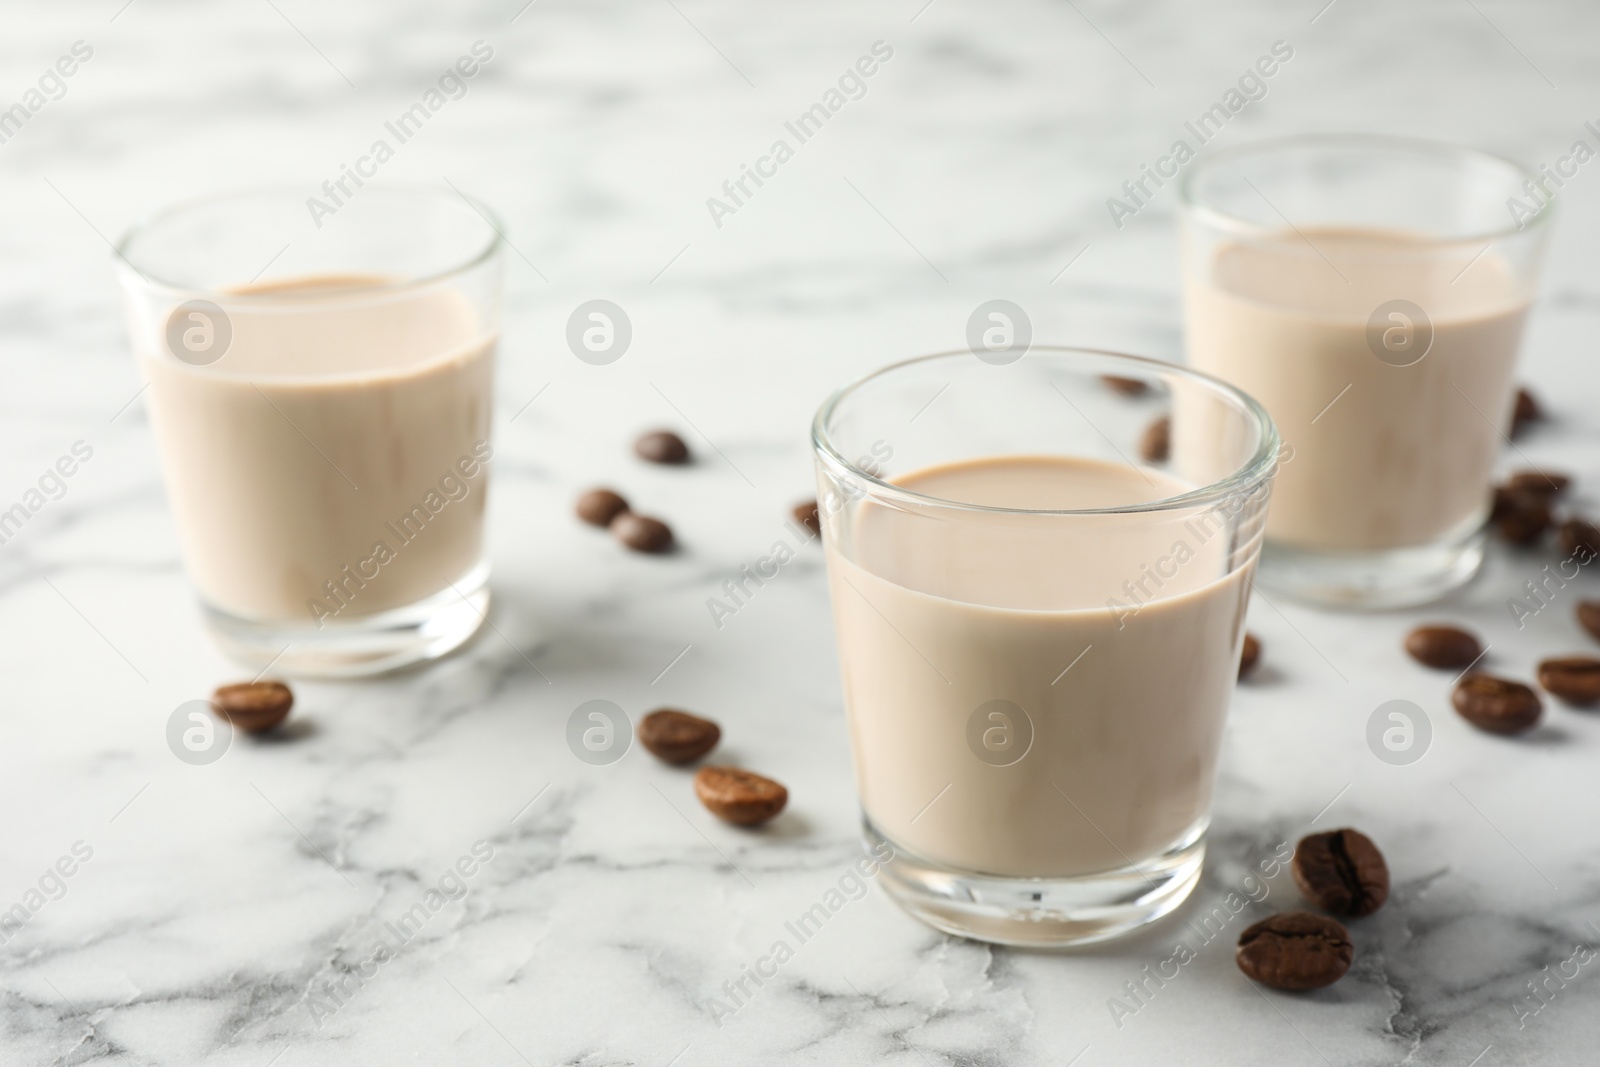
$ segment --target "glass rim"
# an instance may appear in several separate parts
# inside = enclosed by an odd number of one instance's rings
[[[1178,200],[1180,207],[1218,229],[1258,235],[1279,232],[1281,227],[1266,226],[1237,216],[1196,195],[1195,187],[1200,175],[1213,171],[1217,166],[1255,156],[1264,156],[1304,149],[1356,149],[1441,158],[1471,159],[1505,168],[1536,184],[1539,175],[1515,159],[1479,148],[1426,138],[1370,133],[1309,133],[1266,138],[1219,150],[1202,156],[1178,178]],[[1544,226],[1556,210],[1553,196],[1538,204],[1532,216],[1520,227],[1510,223],[1503,227],[1459,236],[1424,235],[1428,244],[1435,246],[1470,245],[1490,243]]]
[[[141,238],[187,212],[231,200],[243,200],[251,197],[287,195],[298,201],[305,190],[284,182],[227,188],[168,204],[130,226],[112,248],[119,271],[132,271],[141,284],[154,289],[221,300],[264,303],[284,302],[282,292],[267,291],[252,293],[182,282],[156,276],[129,256],[130,249]],[[462,202],[482,219],[492,233],[487,242],[465,259],[415,278],[369,284],[353,285],[326,296],[336,301],[346,297],[370,297],[425,288],[458,276],[490,260],[506,242],[503,223],[487,205],[467,194],[426,183],[395,182],[373,187],[382,195],[397,193],[425,201]]]
[[[1032,345],[1019,363],[1036,354],[1055,357],[1097,357],[1149,375],[1166,374],[1190,380],[1232,400],[1255,425],[1261,437],[1252,456],[1227,476],[1177,495],[1141,503],[1097,508],[1069,509],[1032,509],[970,504],[916,491],[881,478],[846,457],[833,442],[828,425],[839,408],[865,385],[909,368],[951,358],[975,359],[969,349],[949,350],[905,359],[883,366],[841,386],[826,398],[813,417],[810,438],[815,456],[835,472],[866,482],[875,497],[899,500],[923,507],[935,507],[974,513],[1060,517],[1167,512],[1206,507],[1255,490],[1274,473],[1281,441],[1275,424],[1263,406],[1250,395],[1223,380],[1182,364],[1110,350],[1076,346]]]

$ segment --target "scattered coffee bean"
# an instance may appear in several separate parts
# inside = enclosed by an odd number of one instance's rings
[[[1505,483],[1505,487],[1515,492],[1530,493],[1548,498],[1561,495],[1570,487],[1571,477],[1563,473],[1551,471],[1527,470],[1514,473]]]
[[[1552,517],[1548,500],[1535,494],[1512,492],[1507,497],[1506,510],[1494,521],[1495,529],[1503,540],[1516,545],[1528,545],[1538,540],[1551,525]],[[1501,508],[1501,502],[1497,498],[1496,509]]]
[[[1353,945],[1346,929],[1335,920],[1308,912],[1291,912],[1274,915],[1247,928],[1240,937],[1236,954],[1237,964],[1246,977],[1281,990],[1303,991],[1321,988],[1336,982],[1348,971],[1354,955]]]
[[[1557,532],[1558,543],[1565,558],[1580,557],[1580,563],[1587,562],[1591,557],[1600,556],[1600,529],[1590,522],[1582,519],[1569,519],[1559,525]]]
[[[1405,638],[1404,647],[1413,658],[1427,666],[1440,669],[1462,669],[1475,662],[1483,652],[1482,646],[1474,634],[1461,628],[1445,625],[1424,625],[1414,629]]]
[[[293,704],[293,693],[284,683],[273,681],[259,681],[220,686],[214,691],[211,702],[215,710],[237,728],[251,734],[263,733],[279,725],[288,715]]]
[[[579,518],[586,523],[599,527],[608,527],[615,518],[629,509],[627,501],[620,495],[610,489],[598,488],[582,494],[577,501],[576,512]]]
[[[819,509],[817,500],[810,500],[794,506],[792,513],[795,520],[803,525],[815,536],[819,536],[821,532],[821,526]]]
[[[1152,421],[1143,432],[1140,443],[1141,454],[1145,460],[1154,463],[1166,462],[1170,452],[1170,416],[1164,415]]]
[[[1261,652],[1261,643],[1254,635],[1247,632],[1244,636],[1239,671],[1239,678],[1245,677],[1258,663]]]
[[[709,766],[697,771],[694,781],[696,795],[707,809],[723,820],[739,825],[755,825],[769,820],[781,812],[787,803],[788,793],[785,787],[775,781],[742,769],[725,766]]]
[[[1389,873],[1383,856],[1371,840],[1356,830],[1346,828],[1307,836],[1298,843],[1292,864],[1294,880],[1307,900],[1327,912],[1346,917],[1359,917],[1372,914],[1385,903],[1389,890]]]
[[[1492,523],[1517,510],[1523,495],[1505,486],[1501,485],[1493,487],[1491,512],[1489,518]]]
[[[1522,387],[1517,393],[1510,436],[1515,440],[1529,424],[1542,420],[1544,416],[1542,409],[1531,392]]]
[[[659,709],[647,715],[640,721],[637,731],[640,742],[653,754],[668,763],[679,764],[693,762],[711,751],[720,740],[720,729],[715,722],[675,709]]]
[[[1149,389],[1148,383],[1141,379],[1105,375],[1100,378],[1105,385],[1124,396],[1135,397],[1145,394]]]
[[[690,454],[687,446],[681,437],[669,431],[655,431],[641,435],[636,441],[634,447],[636,454],[647,461],[660,464],[683,464],[689,462]]]
[[[1580,601],[1576,608],[1576,616],[1579,623],[1595,640],[1600,640],[1600,601]]]
[[[674,546],[674,538],[671,528],[661,520],[628,512],[614,519],[610,527],[614,535],[628,548],[638,552],[658,554],[668,552]]]
[[[1586,656],[1570,656],[1544,660],[1538,665],[1537,678],[1541,687],[1565,703],[1580,706],[1588,706],[1600,701],[1600,659]]]
[[[1459,714],[1471,724],[1486,731],[1503,734],[1519,733],[1532,727],[1541,719],[1542,702],[1531,688],[1521,683],[1473,671],[1458,682],[1452,695],[1452,703]]]

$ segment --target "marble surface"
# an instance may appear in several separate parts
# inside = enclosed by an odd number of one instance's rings
[[[0,948],[0,1059],[7,1064],[830,1064],[1591,1064],[1600,1041],[1600,962],[1531,1002],[1528,985],[1600,938],[1599,718],[1555,706],[1535,734],[1513,742],[1473,732],[1448,709],[1446,680],[1406,661],[1398,637],[1420,617],[1461,617],[1487,635],[1495,668],[1524,677],[1541,655],[1589,648],[1570,607],[1600,584],[1587,574],[1519,633],[1504,601],[1549,558],[1497,550],[1481,580],[1436,610],[1350,617],[1255,600],[1248,623],[1267,647],[1261,675],[1237,693],[1226,739],[1209,868],[1186,919],[1215,910],[1249,870],[1309,829],[1358,824],[1388,850],[1396,889],[1384,911],[1355,925],[1356,968],[1332,990],[1292,997],[1252,989],[1230,959],[1236,929],[1297,897],[1285,874],[1161,989],[1132,1001],[1124,986],[1171,955],[1183,918],[1125,943],[1064,955],[1004,950],[934,934],[874,891],[844,908],[732,1017],[715,1019],[709,1003],[842,875],[857,849],[854,794],[820,557],[810,549],[718,630],[704,600],[779,537],[789,504],[809,494],[808,418],[830,386],[892,358],[958,346],[971,309],[998,295],[1027,307],[1039,337],[1181,358],[1171,189],[1116,230],[1104,202],[1279,39],[1295,54],[1222,138],[1335,128],[1430,134],[1553,162],[1600,109],[1599,11],[1582,4],[1304,2],[1223,6],[1099,0],[930,0],[755,7],[695,0],[473,0],[457,4],[85,0],[7,12],[0,106],[8,106],[80,39],[94,54],[0,151],[1,499],[9,506],[79,440],[94,455],[0,553],[0,799],[8,816],[0,864],[0,907],[42,905]],[[296,729],[200,768],[175,760],[163,733],[173,708],[242,673],[209,644],[184,577],[133,364],[125,350],[106,240],[166,202],[264,179],[315,190],[478,39],[495,49],[482,75],[385,168],[385,178],[455,183],[498,207],[512,238],[491,511],[496,627],[447,663],[383,682],[301,685]],[[1600,494],[1598,168],[1569,183],[1524,366],[1554,415],[1505,462],[1558,465]],[[562,738],[572,708],[599,697],[637,713],[670,702],[722,721],[728,756],[789,783],[790,811],[759,834],[722,827],[694,804],[687,776],[634,751],[610,767],[580,764]],[[718,227],[705,203],[879,40],[894,50],[867,89]],[[568,516],[574,494],[609,481],[675,521],[686,551],[665,561],[627,556]],[[635,323],[634,348],[609,368],[579,363],[561,341],[570,309],[595,296],[619,301]],[[474,847],[491,856],[370,978],[327,992]],[[1420,763],[1392,767],[1373,757],[1363,732],[1374,707],[1399,697],[1427,709],[1434,739]],[[704,460],[684,471],[643,468],[625,453],[632,432],[654,423],[683,427]]]

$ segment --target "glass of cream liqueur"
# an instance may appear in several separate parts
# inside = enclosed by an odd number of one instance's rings
[[[924,357],[886,368],[838,391],[821,407],[813,426],[821,514],[845,703],[869,852],[890,857],[879,877],[906,910],[939,929],[989,942],[1060,946],[1116,937],[1171,912],[1188,896],[1200,876],[1224,719],[1238,673],[1249,588],[1262,537],[1279,442],[1268,414],[1244,393],[1209,376],[1158,361],[1091,350],[1035,347],[1008,366],[984,362],[965,351]],[[1148,426],[1162,417],[1171,420],[1166,453],[1140,448]]]
[[[1358,136],[1305,136],[1245,146],[1200,160],[1183,177],[1180,208],[1187,348],[1191,364],[1249,391],[1271,412],[1285,443],[1261,569],[1262,585],[1330,606],[1378,608],[1430,602],[1469,580],[1481,565],[1494,464],[1510,433],[1516,392],[1515,368],[1549,227],[1543,178],[1503,159],[1468,149],[1398,138]]]
[[[491,458],[490,422],[494,356],[501,308],[501,238],[487,211],[453,192],[401,187],[360,188],[332,217],[311,218],[301,190],[257,190],[221,195],[171,209],[130,233],[117,249],[126,316],[186,565],[210,627],[226,651],[251,663],[298,675],[355,677],[442,656],[470,638],[486,617],[489,596],[482,530]]]

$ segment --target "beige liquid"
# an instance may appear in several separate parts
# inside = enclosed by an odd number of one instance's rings
[[[1036,515],[902,510],[867,501],[843,528],[848,543],[827,542],[831,593],[860,794],[867,817],[894,843],[928,860],[969,871],[1009,877],[1068,877],[1125,868],[1192,839],[1206,824],[1227,702],[1236,676],[1250,567],[1227,574],[1227,535],[1190,512],[1159,521],[1124,514],[1054,520]],[[1192,488],[1160,473],[1093,461],[1043,457],[1005,457],[926,469],[896,479],[897,484],[943,499],[995,507],[1050,509],[1116,507],[1170,497]],[[1033,725],[1032,747],[1010,766],[991,766],[968,747],[969,720],[976,708],[998,698],[1021,707]],[[1105,606],[1131,579],[1157,598],[1129,616]],[[1147,567],[1166,575],[1156,586]]]
[[[1529,301],[1503,257],[1476,247],[1443,249],[1399,233],[1315,228],[1254,243],[1225,244],[1217,250],[1206,277],[1189,276],[1186,283],[1187,341],[1192,364],[1242,388],[1267,408],[1289,450],[1276,479],[1267,530],[1270,539],[1287,545],[1322,550],[1377,550],[1429,544],[1471,528],[1486,515],[1493,464],[1512,409],[1514,367]],[[1432,347],[1421,361],[1401,368],[1379,360],[1367,343],[1367,323],[1375,308],[1392,299],[1409,299],[1427,312],[1435,331]]]
[[[494,337],[486,336],[468,299],[446,288],[356,296],[351,288],[383,283],[384,278],[316,277],[238,291],[254,297],[281,296],[283,300],[227,304],[234,337],[224,357],[209,366],[193,367],[164,352],[138,353],[149,386],[148,402],[189,573],[208,604],[245,619],[300,624],[349,619],[411,604],[444,590],[474,568],[480,559],[487,470]]]

